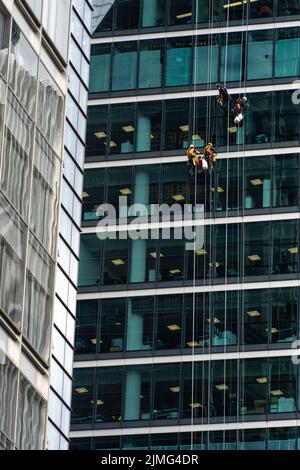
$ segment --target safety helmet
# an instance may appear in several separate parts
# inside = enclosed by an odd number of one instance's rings
[[[213,143],[208,143],[208,146],[213,146]]]
[[[194,148],[194,145],[192,144],[191,143],[190,148]]]
[[[247,101],[247,99],[244,95],[243,99],[246,103]]]

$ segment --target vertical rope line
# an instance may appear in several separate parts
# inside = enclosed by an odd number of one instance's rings
[[[244,95],[246,95],[247,72],[248,52],[249,13],[250,5],[247,3],[246,20],[245,49],[244,62]],[[244,220],[244,209],[243,205],[244,197],[244,180],[245,158],[245,151],[246,129],[246,114],[245,112],[243,127],[243,147],[242,170],[242,182],[241,199],[242,217]],[[243,234],[244,230],[244,223],[242,227],[243,232],[239,231],[239,237],[240,235],[243,243],[242,252],[239,261],[239,283],[241,287],[241,284],[243,274],[242,269],[244,264],[245,254],[245,242]],[[245,298],[244,291],[240,291],[239,300],[241,295],[242,302],[238,304],[241,305],[241,313],[239,317],[242,323],[242,332],[243,336],[242,343],[242,351],[244,352],[245,348],[244,339],[244,302]],[[240,370],[244,371],[245,360],[243,356],[240,362],[240,366],[238,372],[241,377]],[[239,400],[238,407],[238,413],[240,414],[241,403]],[[244,423],[245,417],[242,413],[242,419]],[[243,384],[243,398],[245,388]]]
[[[223,374],[224,378],[223,403],[223,422],[224,426],[223,435],[223,450],[225,450],[226,442],[226,433],[225,429],[226,419],[226,394],[227,392],[226,387],[227,375],[226,373],[227,369],[226,354],[227,348],[226,344],[227,340],[225,334],[227,326],[227,291],[225,288],[224,297],[224,346],[224,351]],[[226,138],[226,151],[227,155],[226,174],[226,181],[227,183],[225,205],[226,211],[225,209],[226,216],[228,215],[229,197],[229,161],[228,156],[230,149],[230,137],[229,133],[230,123],[230,100],[227,105],[227,115]],[[226,87],[227,81],[228,57],[229,35],[230,9],[229,8],[227,13],[226,32],[225,57],[224,64],[224,83]],[[228,256],[228,225],[226,222],[225,229],[225,246],[224,269],[224,279],[225,287],[227,284],[227,278]]]
[[[196,282],[196,236],[194,240],[193,259],[193,277],[192,310],[192,361],[191,382],[192,382],[191,391],[191,450],[194,450],[194,419],[195,387],[195,342],[196,340],[195,335],[196,331],[195,324],[196,298],[196,291],[195,293]],[[193,86],[194,90],[193,109],[192,134],[193,142],[194,144],[194,137],[196,133],[197,98],[196,98],[198,67],[198,53],[197,49],[198,41],[198,0],[196,0],[195,19],[195,32],[194,55]],[[197,189],[198,169],[196,165],[194,172],[195,172],[194,179],[194,207],[197,203]]]

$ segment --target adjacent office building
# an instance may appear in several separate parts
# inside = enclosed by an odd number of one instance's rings
[[[55,448],[66,449],[68,445],[68,423],[70,411],[72,360],[78,255],[78,240],[84,140],[89,51],[89,26],[91,7],[88,1],[52,0],[2,0],[0,4],[0,110],[1,128],[0,151],[0,228],[1,235],[0,314],[0,448],[21,450]]]
[[[300,376],[298,362],[293,354],[299,334],[299,288],[299,158],[300,154],[299,93],[296,82],[300,74],[300,2],[296,0],[234,1],[180,0],[95,0],[94,11],[83,207],[71,435],[73,449],[299,449]],[[143,204],[148,210],[148,215],[143,212],[143,233],[152,228],[152,235],[141,239],[126,236],[128,225],[141,208],[127,213],[123,205],[116,214],[122,216],[121,222],[112,220],[105,229],[112,239],[97,236],[97,226],[106,213],[98,209],[102,203],[118,208],[119,196],[127,197],[128,204]],[[212,141],[220,154],[215,173],[191,178],[187,171],[185,153],[191,141],[199,148]],[[231,109],[221,109],[217,103],[217,82],[226,83],[233,101],[246,93],[248,100],[245,121],[238,129],[234,124]],[[151,220],[154,204],[193,205],[188,221],[172,216],[167,220]],[[187,249],[186,238],[175,236],[182,227],[199,228],[200,245]],[[171,234],[168,239],[162,231],[168,228]]]

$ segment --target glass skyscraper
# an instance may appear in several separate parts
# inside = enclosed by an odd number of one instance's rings
[[[83,157],[84,151],[89,52],[91,5],[85,0],[1,0],[0,6],[0,259],[0,449],[38,450],[47,448],[66,449],[68,445],[72,367],[76,298],[76,277],[79,249],[79,226]],[[71,268],[67,269],[65,261],[69,255]],[[63,296],[60,290],[64,284]]]
[[[300,446],[299,414],[300,410],[300,371],[295,353],[300,330],[299,311],[299,167],[300,133],[299,119],[300,37],[300,2],[296,0],[264,0],[235,2],[230,0],[95,0],[94,9],[83,207],[71,435],[73,449],[296,449]],[[217,148],[219,157],[213,174],[190,176],[186,163],[186,151],[191,142],[202,149],[210,141]],[[248,98],[244,122],[237,127],[230,109],[217,104],[217,82],[226,84],[233,103],[244,94]],[[154,212],[157,204],[189,208],[185,219],[174,213],[167,219]],[[125,236],[136,215],[143,221],[141,237]],[[200,243],[187,247],[191,227],[199,234]],[[107,212],[111,206],[116,208],[117,221]],[[133,207],[119,206],[120,197]]]

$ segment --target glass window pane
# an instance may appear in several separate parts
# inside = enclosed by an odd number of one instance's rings
[[[236,292],[231,292],[225,293],[219,292],[221,293],[215,293],[213,297],[213,304],[211,311],[208,327],[210,331],[212,346],[218,347],[223,346],[231,346],[237,344],[238,324],[238,296]]]
[[[122,411],[122,394],[124,393],[123,384],[123,377],[122,368],[117,367],[115,368],[101,368],[97,369],[97,375],[96,394],[94,404],[96,408],[96,422],[114,422],[118,423],[121,419]]]
[[[123,436],[122,439],[122,449],[131,451],[134,450],[147,450],[149,447],[149,436],[147,435],[135,435],[131,436]]]
[[[237,365],[236,361],[226,361],[226,365],[223,361],[215,361],[211,364],[209,373],[211,378],[210,405],[210,413],[212,417],[236,416],[237,412],[237,402],[238,404],[237,395]]]
[[[100,258],[102,250],[102,245],[100,241],[95,234],[85,234],[81,236],[80,254],[79,277],[79,286],[100,286]]]
[[[162,104],[159,102],[154,103],[149,102],[145,103],[138,103],[137,120],[136,147],[136,152],[141,152],[154,151],[159,152],[161,147],[161,132],[162,124],[161,120],[162,112]]]
[[[238,81],[242,79],[243,68],[242,57],[242,42],[241,33],[236,33],[232,34],[229,34],[227,39],[227,35],[221,35],[222,44],[221,47],[221,63],[220,74],[221,82]]]
[[[100,215],[97,215],[97,210],[99,206],[104,203],[105,179],[106,174],[105,169],[95,169],[91,170],[86,170],[85,175],[84,181],[83,196],[83,210],[82,215],[83,221],[98,220]]]
[[[138,29],[139,27],[140,2],[140,0],[118,0],[116,7],[117,12],[116,13],[116,30]]]
[[[297,0],[277,0],[276,5],[276,15],[280,16],[299,15],[300,13],[300,6]]]
[[[292,91],[281,91],[276,93],[275,94],[275,102],[274,100],[275,112],[274,118],[275,122],[275,133],[274,138],[275,142],[299,142],[299,128],[298,124],[299,116],[299,107],[294,105],[292,98]]]
[[[124,105],[115,105],[111,106],[111,132],[110,141],[108,145],[111,154],[122,154],[129,153],[133,152],[134,147],[135,131],[135,106],[132,104],[128,104]]]
[[[90,82],[89,89],[90,93],[100,92],[104,92],[109,90],[110,82],[110,72],[111,50],[111,46],[106,44],[99,44],[95,45],[92,45],[91,52]]]
[[[46,403],[34,389],[26,379],[21,374],[20,378],[19,391],[17,426],[17,430],[16,447],[20,450],[43,450],[45,446],[44,439],[45,432],[47,407]]]
[[[284,207],[291,206],[298,207],[299,175],[299,155],[280,155],[274,156],[273,163],[273,207]]]
[[[154,297],[138,297],[128,299],[127,316],[127,331],[126,335],[127,337],[126,350],[129,351],[152,350],[153,346],[153,336],[154,314]]]
[[[28,217],[30,183],[31,181],[30,170],[33,146],[33,124],[13,95],[9,92],[7,102],[6,121],[4,141],[4,154],[2,163],[1,182],[1,188],[3,192],[21,214],[26,221]]]
[[[247,74],[247,79],[250,80],[268,78],[272,78],[273,58],[273,30],[268,30],[266,31],[258,31],[248,32],[248,51]]]
[[[176,296],[159,296],[157,300],[157,320],[156,327],[155,348],[160,350],[167,349],[177,349],[181,348],[182,324],[182,296]]]
[[[124,397],[123,421],[143,420],[150,420],[150,402],[151,380],[151,367],[143,366],[139,367],[135,366],[136,367],[129,367],[125,369]]]
[[[42,248],[36,241],[33,236],[29,236],[29,246],[27,270],[26,295],[23,324],[23,333],[38,353],[42,356],[44,360],[48,361],[50,350],[50,337],[49,333],[52,319],[50,313],[53,307],[54,273],[54,263]]]
[[[210,312],[209,305],[209,297],[202,294],[196,294],[195,297],[192,295],[185,295],[185,310],[184,314],[185,324],[185,338],[184,347],[191,349],[208,347],[210,339],[210,331],[209,312]]]
[[[246,344],[267,344],[269,335],[268,334],[269,322],[268,324],[269,316],[269,306],[270,300],[268,291],[261,289],[263,290],[245,291],[243,298],[242,321],[243,343]]]
[[[266,414],[267,410],[267,401],[269,385],[268,368],[267,359],[257,359],[248,359],[241,362],[241,368],[240,372],[241,382],[240,414],[244,415]]]
[[[209,432],[209,440],[208,449],[211,450],[219,450],[223,451],[228,450],[236,450],[237,444],[237,431],[215,431],[213,432]]]
[[[37,82],[38,60],[37,56],[25,38],[24,34],[21,31],[17,24],[13,21],[12,36],[12,47],[10,59],[10,84],[17,97],[32,117],[34,117],[37,94]]]
[[[93,416],[94,402],[95,373],[95,369],[91,368],[89,369],[74,369],[74,380],[73,384],[72,405],[72,424],[79,424],[92,423],[94,420]]]
[[[169,0],[169,25],[177,25],[188,24],[192,23],[193,12],[192,9],[192,0]]]
[[[299,75],[300,63],[300,47],[299,28],[284,28],[286,29],[273,30],[276,35],[275,52],[275,77],[290,77]]]
[[[19,217],[4,197],[0,194],[0,287],[0,306],[7,314],[20,330],[21,327],[24,285],[25,267],[25,251],[26,235],[25,226]]]
[[[165,25],[166,7],[166,0],[142,0],[142,7],[141,26],[142,28],[151,27],[159,27]]]
[[[299,268],[298,239],[298,221],[292,220],[286,221],[276,221],[272,223],[272,243],[273,251],[272,274],[288,274],[298,272]]]
[[[16,413],[17,393],[17,386],[18,372],[14,365],[5,357],[1,350],[0,371],[0,391],[2,399],[0,401],[0,421],[1,435],[3,432],[6,437],[12,442],[14,441],[14,433]],[[1,449],[1,443],[0,446]]]
[[[238,449],[241,450],[266,450],[266,430],[264,429],[246,429],[244,430],[240,430],[239,433],[239,445]]]
[[[162,86],[163,57],[163,52],[164,42],[161,40],[152,40],[150,41],[141,41],[140,44],[139,71],[139,88],[153,88]]]
[[[165,103],[164,116],[165,114],[165,136],[164,149],[167,150],[182,149],[186,149],[189,145],[189,101],[185,99],[180,100],[167,100]]]
[[[49,144],[58,155],[61,155],[62,140],[63,136],[64,104],[64,99],[62,94],[58,87],[44,66],[40,64],[39,79],[39,94],[38,113],[37,124]]]
[[[159,252],[160,254],[158,261],[158,281],[182,281],[184,278],[185,268],[184,263],[185,245],[184,240],[180,239],[175,239],[174,234],[173,228],[170,233],[170,237],[160,240]]]
[[[117,244],[116,241],[112,240],[106,240],[104,243],[103,268],[103,285],[111,285],[126,284],[128,280],[128,250],[129,240],[118,240]],[[99,265],[99,258],[98,263]]]
[[[296,444],[297,428],[291,428],[293,427],[288,428],[282,427],[284,428],[270,428],[269,433],[268,446],[268,450],[276,451],[283,450],[287,451],[296,450]]]
[[[53,256],[56,248],[56,244],[55,240],[57,228],[58,209],[58,205],[60,181],[60,172],[61,166],[60,161],[42,136],[37,131],[36,136],[36,142],[33,175],[33,184],[32,191],[35,196],[32,199],[30,222],[30,226],[34,234],[45,247],[49,253]]]
[[[270,268],[270,227],[269,223],[250,223],[244,225],[245,248],[244,249],[244,276],[256,276],[269,274]]]
[[[191,66],[191,49],[192,45],[191,38],[179,38],[177,39],[171,39],[167,41],[166,62],[166,86],[188,85],[190,82]]]
[[[289,357],[270,358],[270,380],[269,413],[292,413],[296,411],[296,375],[297,369]]]
[[[297,339],[297,329],[298,307],[298,288],[292,288],[290,289],[272,289],[272,302],[271,307],[272,311],[271,326],[271,339],[272,343],[281,343],[292,342]]]
[[[154,365],[154,398],[153,419],[157,420],[166,419],[174,419],[179,418],[179,406],[180,384],[180,364],[170,364],[166,365]]]
[[[208,36],[199,36],[202,39],[196,38],[196,48],[194,52],[194,61],[193,84],[202,84],[213,83],[218,81],[219,64],[219,46],[217,37],[213,35]]]
[[[43,0],[43,25],[52,40],[64,59],[67,59],[68,47],[68,31],[65,30],[68,28],[71,4],[70,0]]]
[[[244,176],[245,180],[244,185],[244,209],[257,209],[270,207],[271,203],[271,159],[268,157],[257,157],[255,158],[246,158],[244,162]]]
[[[114,44],[113,54],[112,77],[112,91],[135,89],[136,87],[137,63],[137,43],[133,41],[132,42],[122,43],[118,43]]]
[[[79,301],[77,305],[76,335],[75,346],[76,350],[76,354],[93,354],[96,352],[97,338],[97,329],[98,307],[98,300],[86,300],[84,301]]]
[[[2,6],[0,8],[0,72],[5,79],[7,75],[8,57],[8,48],[10,32],[10,18]]]
[[[264,93],[259,93],[255,94],[247,95],[249,105],[247,108],[247,118],[245,123],[246,143],[267,143],[271,142],[272,134],[272,92],[266,92]]]
[[[101,353],[116,353],[124,351],[125,322],[126,304],[125,299],[112,299],[110,300],[103,300],[100,305],[100,333],[99,348]]]
[[[108,106],[89,106],[88,109],[87,136],[87,148],[86,153],[87,157],[97,156],[105,155],[107,146],[108,138],[108,131],[107,127],[108,119]]]

